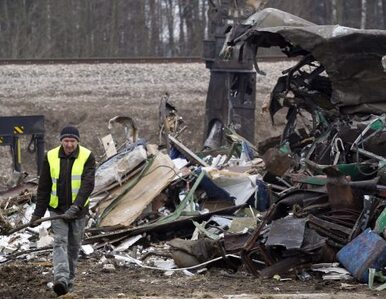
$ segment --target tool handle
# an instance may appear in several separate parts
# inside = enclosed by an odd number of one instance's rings
[[[50,217],[42,218],[37,220],[32,223],[36,224],[40,224],[43,222],[47,221],[60,219],[64,219],[64,214],[60,215],[58,215]],[[7,232],[6,234],[9,235],[19,231],[30,226],[31,222],[24,224],[18,227],[12,229]]]

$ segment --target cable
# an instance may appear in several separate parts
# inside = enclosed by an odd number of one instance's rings
[[[36,152],[36,145],[35,138],[36,140],[35,134],[32,134],[31,140],[30,141],[27,147],[27,151],[30,153],[32,153]]]

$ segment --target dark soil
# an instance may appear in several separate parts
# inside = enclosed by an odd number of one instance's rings
[[[205,273],[192,276],[187,276],[180,272],[174,273],[171,277],[164,275],[163,271],[150,270],[132,266],[117,266],[113,272],[104,272],[97,260],[91,259],[81,259],[78,268],[77,279],[74,292],[66,295],[67,298],[141,298],[146,297],[177,298],[219,298],[241,296],[245,298],[260,296],[260,298],[353,298],[382,298],[383,294],[370,291],[367,286],[350,281],[324,281],[319,277],[315,276],[309,281],[301,282],[294,276],[288,275],[293,280],[285,281],[277,281],[273,279],[261,280],[242,270],[234,273],[224,269],[212,268]],[[46,285],[52,280],[51,267],[50,263],[44,262],[17,262],[0,266],[0,298],[55,298],[56,294]],[[348,287],[342,283],[349,283]]]

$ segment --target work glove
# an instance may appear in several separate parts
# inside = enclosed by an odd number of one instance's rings
[[[40,225],[40,223],[36,223],[34,222],[38,220],[42,218],[41,217],[34,215],[32,215],[32,216],[29,223],[29,227],[34,228],[32,227],[36,227]]]
[[[63,214],[65,220],[72,220],[76,219],[79,215],[80,209],[80,207],[76,205],[71,205],[69,209]]]

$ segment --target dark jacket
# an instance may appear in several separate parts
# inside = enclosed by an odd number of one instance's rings
[[[46,153],[41,170],[37,193],[37,202],[34,214],[39,217],[43,217],[47,209],[48,208],[60,214],[64,213],[72,204],[71,179],[71,172],[73,164],[79,153],[79,147],[72,153],[68,156],[65,155],[62,146],[59,151],[60,163],[60,170],[59,179],[57,183],[57,188],[59,201],[56,209],[49,207],[50,197],[52,185],[52,181],[50,173],[50,167]],[[94,188],[95,178],[95,156],[91,153],[85,164],[81,179],[81,185],[74,203],[81,208],[80,216],[84,216],[88,211],[88,204],[85,208],[84,204]]]

